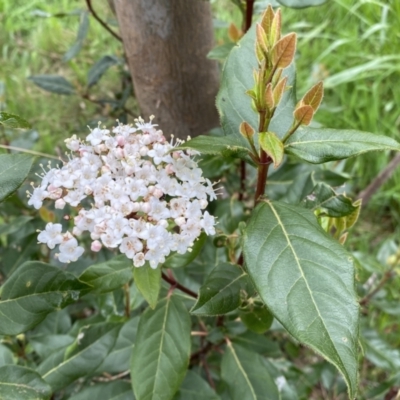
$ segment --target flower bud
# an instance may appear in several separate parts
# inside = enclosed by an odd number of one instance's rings
[[[102,246],[101,242],[97,240],[96,240],[92,242],[91,246],[91,250],[94,252],[99,252],[101,250]]]
[[[61,197],[60,199],[56,200],[55,204],[55,208],[58,209],[64,209],[64,208],[66,204],[66,203]]]

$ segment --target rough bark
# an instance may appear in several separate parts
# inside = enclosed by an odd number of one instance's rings
[[[135,93],[143,119],[155,114],[155,121],[168,137],[171,134],[184,139],[189,135],[196,136],[218,125],[218,115],[215,105],[215,97],[219,86],[218,65],[213,61],[207,59],[206,55],[213,46],[213,35],[211,10],[208,2],[197,0],[114,0],[115,7],[125,51],[133,81]]]

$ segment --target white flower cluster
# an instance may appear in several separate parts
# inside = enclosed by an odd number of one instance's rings
[[[136,267],[143,266],[147,260],[152,268],[156,268],[173,251],[183,254],[189,250],[203,229],[209,236],[215,234],[215,219],[205,209],[209,201],[216,198],[212,183],[203,177],[201,170],[192,156],[195,152],[174,151],[174,147],[152,123],[137,119],[136,127],[121,124],[110,130],[98,127],[92,130],[84,142],[74,136],[66,141],[66,145],[73,153],[68,162],[60,168],[51,168],[42,175],[42,182],[39,187],[35,187],[28,203],[39,209],[45,199],[54,200],[56,209],[63,209],[67,203],[79,210],[75,218],[72,232],[63,233],[61,224],[48,223],[45,230],[38,235],[39,243],[45,243],[52,249],[59,244],[58,259],[62,262],[76,261],[84,251],[75,238],[88,230],[92,239],[91,250],[98,251],[103,247],[118,250],[132,260]]]

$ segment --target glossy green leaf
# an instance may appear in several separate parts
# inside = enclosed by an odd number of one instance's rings
[[[96,370],[114,346],[121,328],[123,324],[115,323],[100,323],[98,324],[84,326],[80,331],[78,336],[73,344],[54,353],[39,365],[38,371],[44,379],[52,388],[55,391],[67,386],[80,377],[86,377]]]
[[[50,92],[65,95],[70,95],[75,93],[75,89],[73,85],[63,77],[58,75],[37,75],[33,76],[30,76],[28,79],[32,81],[34,84],[43,89]]]
[[[87,81],[88,88],[96,84],[101,78],[108,69],[113,66],[120,63],[119,59],[118,58],[114,56],[106,55],[99,60],[92,66],[88,72]]]
[[[251,331],[247,331],[232,338],[232,343],[239,345],[247,349],[255,352],[261,355],[263,355],[269,358],[278,358],[283,356],[283,355],[278,342],[269,338],[264,335],[257,334]]]
[[[17,115],[4,112],[0,112],[0,125],[3,125],[4,127],[11,128],[29,129],[31,127],[30,123],[21,117],[17,116]]]
[[[139,268],[134,267],[133,272],[134,283],[150,306],[150,307],[154,309],[157,303],[158,298],[161,285],[161,266],[156,269],[152,269],[147,262],[145,265]]]
[[[221,45],[215,47],[207,54],[207,58],[211,59],[216,60],[224,61],[228,56],[230,52],[235,45],[233,42],[228,42],[230,43],[225,43]]]
[[[3,400],[49,400],[52,393],[50,386],[46,383],[38,373],[31,369],[22,366],[12,365],[7,365],[0,368],[0,398]]]
[[[106,372],[110,374],[117,374],[129,369],[131,355],[136,337],[139,320],[139,315],[125,322],[119,332],[118,337],[114,346],[101,364],[96,370],[96,374],[98,374]]]
[[[131,279],[133,265],[132,260],[128,259],[125,255],[120,255],[110,260],[99,264],[93,265],[89,267],[80,275],[79,280],[92,287],[91,291],[98,293],[105,293],[116,290],[121,287]]]
[[[273,321],[273,315],[269,311],[264,305],[260,306],[260,305],[255,304],[245,310],[241,310],[239,314],[240,318],[246,327],[252,331],[256,333],[261,334],[265,332],[270,328]]]
[[[0,333],[7,335],[16,335],[33,327],[43,320],[47,314],[60,309],[73,302],[78,300],[81,291],[87,288],[87,285],[77,280],[73,275],[58,268],[47,264],[35,261],[28,261],[16,270],[6,282],[2,288],[0,307]]]
[[[317,6],[321,5],[325,3],[330,0],[275,0],[282,5],[293,8],[304,8],[313,6]]]
[[[278,202],[263,201],[254,210],[245,231],[243,249],[248,272],[260,296],[274,316],[297,340],[315,350],[338,368],[343,375],[349,388],[350,397],[354,399],[357,389],[358,347],[358,326],[359,308],[355,290],[354,263],[352,258],[337,241],[327,235],[318,224],[312,212],[300,207]]]
[[[190,370],[188,370],[184,380],[177,394],[174,398],[174,400],[219,400],[220,398],[202,377],[198,374]]]
[[[312,128],[304,128],[296,131],[285,144],[285,152],[296,156],[305,161],[316,164],[332,161],[344,159],[373,151],[393,150],[400,151],[400,143],[389,137],[360,131]]]
[[[201,135],[183,143],[173,150],[183,150],[190,149],[195,150],[203,154],[219,155],[228,156],[245,154],[249,152],[250,148],[247,142],[239,133],[239,125],[237,128],[237,132],[240,136],[239,137],[229,136],[206,136]]]
[[[4,154],[0,156],[0,202],[2,201],[16,190],[25,180],[28,175],[32,165],[33,161],[33,157],[29,155],[23,154]]]
[[[178,390],[185,376],[189,361],[191,343],[190,339],[191,321],[189,314],[180,297],[173,294],[159,301],[155,309],[147,309],[143,314],[140,321],[136,340],[132,355],[131,372],[133,390],[137,399],[142,400],[170,400]]]
[[[258,129],[258,114],[251,108],[251,98],[245,94],[248,90],[252,89],[254,85],[253,76],[253,71],[258,65],[255,53],[255,22],[252,27],[231,51],[227,59],[223,69],[222,82],[220,90],[217,97],[217,107],[220,114],[222,126],[226,135],[234,135],[246,145],[246,141],[241,135],[239,131],[240,124],[244,121],[248,122],[257,133]],[[286,91],[274,114],[273,118],[268,129],[276,133],[278,137],[282,138],[291,127],[293,120],[293,112],[295,104],[295,69],[294,64],[292,64],[282,72],[282,77],[289,76],[287,85],[291,88]],[[255,137],[256,144],[258,142]]]
[[[227,263],[222,263],[217,265],[200,288],[198,300],[191,310],[191,314],[202,315],[222,315],[234,310],[240,305],[241,299],[241,291],[245,291],[249,284],[248,275],[240,267]]]
[[[324,183],[318,183],[314,188],[312,194],[306,200],[306,207],[313,210],[319,210],[328,216],[333,217],[343,217],[349,215],[357,210],[357,206],[354,206],[351,199],[342,194],[338,194],[329,186]]]
[[[68,398],[68,400],[131,400],[135,400],[130,382],[119,380],[118,381],[103,383],[97,383],[83,389],[79,393]]]
[[[259,134],[259,142],[261,147],[273,161],[275,169],[282,163],[284,153],[284,149],[282,141],[277,137],[275,133],[271,132],[263,132]]]
[[[89,27],[89,21],[88,12],[86,11],[82,11],[80,15],[80,22],[78,30],[77,37],[75,42],[71,47],[65,54],[62,60],[65,62],[69,61],[75,57],[80,51],[83,45],[85,39],[87,35]]]
[[[194,243],[192,247],[192,251],[190,253],[189,251],[184,254],[174,253],[167,258],[163,266],[167,268],[182,268],[191,263],[198,256],[202,249],[206,241],[207,235],[203,232],[198,239]]]
[[[51,335],[43,335],[30,337],[29,343],[37,354],[43,359],[47,358],[53,353],[58,350],[66,347],[70,345],[75,341],[74,337],[66,334],[55,334]]]
[[[229,342],[222,359],[221,371],[221,375],[228,387],[231,400],[280,400],[278,389],[263,361],[261,356],[254,352],[245,349]]]

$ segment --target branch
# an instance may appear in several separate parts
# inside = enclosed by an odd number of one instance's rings
[[[194,298],[197,299],[198,295],[197,294],[186,287],[182,285],[178,282],[175,279],[172,275],[169,277],[164,273],[162,273],[162,279],[163,279],[171,285],[185,293]]]
[[[370,199],[386,181],[390,178],[397,167],[400,163],[400,154],[397,154],[390,162],[377,176],[357,197],[357,199],[362,199],[362,203],[364,207],[368,203]]]
[[[386,271],[382,277],[382,278],[375,288],[362,299],[360,301],[360,305],[364,306],[367,305],[374,295],[381,290],[388,280],[392,278],[393,276],[393,267]]]
[[[118,40],[122,42],[122,38],[107,25],[107,23],[102,20],[98,15],[93,8],[92,3],[91,5],[91,0],[86,0],[86,3],[88,8],[92,15],[106,30]]]

